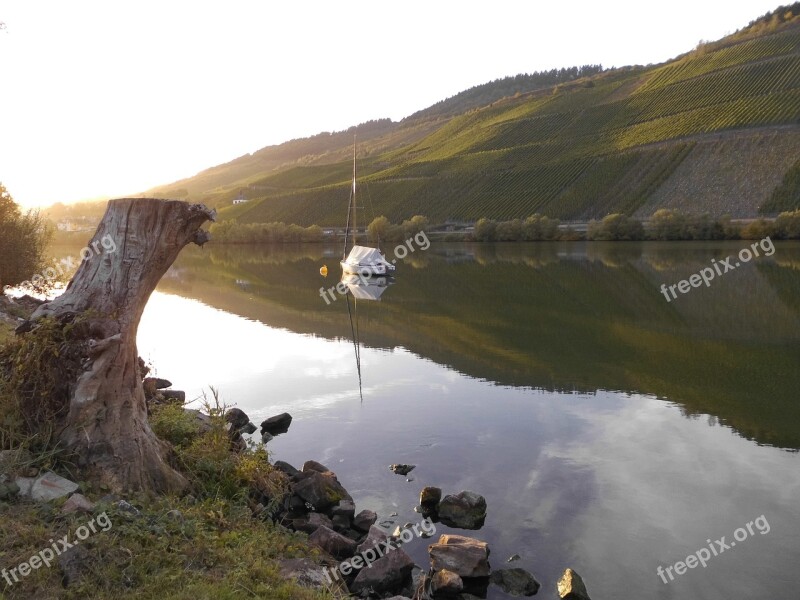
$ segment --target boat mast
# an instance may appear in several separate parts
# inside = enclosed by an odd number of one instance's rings
[[[356,148],[355,133],[354,135],[353,164],[353,175],[350,199],[348,206],[346,225],[346,229],[344,238],[343,259],[344,261],[347,257],[347,246],[350,229],[351,215],[351,210],[353,215],[353,222],[355,226],[355,201],[356,179],[356,166],[355,162],[356,152]],[[352,238],[355,246],[355,231]]]
[[[356,211],[356,142],[356,135],[354,132],[353,159],[353,177],[352,186],[353,208],[353,245],[356,245],[357,228]]]

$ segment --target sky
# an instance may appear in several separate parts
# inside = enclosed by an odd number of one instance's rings
[[[700,40],[716,40],[780,5],[778,0],[674,0],[668,3],[644,3],[627,0],[554,2],[493,0],[489,2],[452,1],[218,1],[146,0],[126,1],[0,0],[0,21],[7,26],[0,33],[0,180],[22,206],[31,207],[98,197],[131,195],[190,175],[272,144],[325,131],[336,131],[375,118],[399,119],[468,88],[507,75],[599,62],[605,67],[658,63],[694,48]]]

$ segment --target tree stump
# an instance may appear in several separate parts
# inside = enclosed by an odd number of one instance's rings
[[[186,485],[185,478],[166,463],[168,446],[156,437],[149,425],[136,342],[138,326],[145,306],[156,285],[184,247],[192,242],[202,246],[210,237],[200,227],[207,221],[213,221],[215,213],[203,206],[168,200],[129,198],[110,201],[104,216],[87,248],[77,272],[62,295],[38,308],[31,317],[31,322],[47,316],[67,321],[83,313],[88,319],[87,366],[72,387],[68,409],[59,428],[59,439],[67,451],[76,457],[78,465],[91,480],[105,483],[115,491],[177,492]]]

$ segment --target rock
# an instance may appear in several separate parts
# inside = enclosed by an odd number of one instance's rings
[[[540,587],[540,583],[528,572],[520,568],[512,568],[508,569],[501,569],[493,571],[490,576],[490,581],[511,596],[532,596],[536,594]]]
[[[295,484],[293,488],[293,493],[304,501],[312,506],[311,510],[318,512],[324,512],[344,499],[351,499],[348,493],[335,478],[332,474],[325,474],[314,472]]]
[[[357,546],[356,542],[334,531],[326,526],[319,526],[308,538],[308,542],[319,547],[338,560],[344,560],[354,555],[356,551]]]
[[[369,532],[371,528],[377,520],[377,514],[370,510],[365,509],[354,516],[352,528],[365,533]]]
[[[295,558],[278,561],[279,572],[282,579],[287,580],[293,580],[301,586],[313,588],[327,588],[332,584],[341,592],[347,591],[339,579],[337,587],[337,581],[330,577],[326,577],[324,567],[307,558]]]
[[[242,427],[240,431],[246,434],[251,435],[255,433],[258,429],[255,424],[251,423],[253,422],[249,422],[243,427]]]
[[[350,586],[350,591],[355,594],[372,591],[379,594],[389,592],[397,591],[409,577],[415,565],[413,561],[403,549],[396,549],[387,552],[384,556],[372,563],[370,568],[362,568]]]
[[[261,423],[261,434],[268,433],[272,435],[276,435],[287,432],[292,421],[292,416],[288,413],[283,413],[267,419]]]
[[[180,404],[182,405],[186,403],[186,395],[185,391],[175,390],[164,390],[158,393],[162,396],[162,401],[166,403]]]
[[[487,543],[468,537],[450,534],[443,534],[440,538],[438,543],[429,546],[429,553],[431,560],[431,567],[436,571],[444,569],[454,572],[462,577],[487,577],[490,572],[490,566],[488,562],[489,550]]]
[[[316,472],[321,473],[333,473],[330,469],[318,462],[313,460],[307,460],[303,465],[301,471],[304,473]]]
[[[194,409],[190,409],[186,408],[188,409],[184,409],[187,413],[195,417],[198,427],[198,432],[201,434],[207,433],[209,431],[213,428],[210,416],[203,413],[198,410]]]
[[[226,421],[232,425],[233,429],[238,431],[247,425],[250,421],[250,419],[246,413],[240,409],[236,408],[231,408],[226,412],[225,417]]]
[[[438,508],[438,516],[441,522],[451,527],[474,530],[482,527],[485,521],[487,506],[483,496],[469,491],[463,491],[456,495],[447,495],[440,502]]]
[[[89,553],[85,546],[75,545],[63,552],[58,557],[58,563],[62,573],[62,584],[67,587],[78,583],[83,573],[87,570],[88,566]]]
[[[396,474],[405,476],[415,468],[415,465],[399,464],[393,464],[388,468]]]
[[[166,513],[166,517],[171,520],[178,522],[184,522],[184,516],[181,511],[176,509],[172,509]]]
[[[434,573],[431,582],[431,592],[435,595],[454,595],[460,593],[463,589],[463,581],[459,575],[446,569],[442,569]]]
[[[388,537],[385,532],[378,527],[373,525],[369,529],[369,531],[365,539],[358,545],[357,550],[359,554],[364,553],[367,549],[382,548],[382,544],[388,540]]]
[[[79,493],[75,493],[66,501],[62,507],[61,512],[63,514],[68,514],[78,512],[89,513],[94,509],[95,504],[88,500],[86,497]]]
[[[424,511],[422,512],[435,510],[442,497],[442,490],[437,487],[427,486],[422,489],[420,493],[420,505]]]
[[[334,530],[347,536],[347,532],[350,528],[350,520],[347,516],[339,514],[340,515],[333,515],[332,520]]]
[[[149,388],[153,390],[161,390],[166,389],[172,387],[173,383],[165,379],[152,377],[146,377],[143,381],[143,385],[145,388]]]
[[[352,521],[355,515],[355,505],[353,501],[349,499],[344,499],[330,509],[330,514],[334,517],[341,516],[347,518],[349,523]]]
[[[33,483],[30,490],[30,497],[34,500],[40,502],[48,502],[68,495],[78,490],[79,486],[75,483],[60,476],[52,472],[48,471],[37,478]]]
[[[124,500],[120,500],[116,505],[118,510],[128,513],[135,516],[139,516],[141,515],[140,511],[131,504]]]
[[[276,461],[273,466],[278,470],[284,473],[291,478],[295,476],[300,473],[297,469],[290,464],[284,461]]]
[[[567,600],[590,600],[586,587],[581,577],[574,571],[570,568],[567,568],[557,584],[557,590],[560,598]]]
[[[275,438],[274,437],[273,435],[265,432],[261,434],[262,441],[263,445],[268,443]]]
[[[310,534],[320,527],[323,526],[333,530],[333,524],[330,518],[323,514],[314,512],[309,513],[307,518],[294,520],[293,525],[296,530],[305,532]]]
[[[32,486],[36,479],[32,477],[15,477],[14,483],[19,487],[19,496],[30,498]]]

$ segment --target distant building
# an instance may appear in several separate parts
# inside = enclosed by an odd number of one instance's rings
[[[239,196],[235,199],[233,201],[233,205],[243,204],[248,202],[248,200],[244,198],[243,194],[244,193],[240,191]]]

